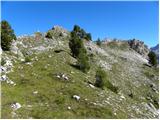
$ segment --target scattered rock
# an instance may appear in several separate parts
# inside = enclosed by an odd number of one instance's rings
[[[123,95],[119,96],[123,99],[125,99],[125,97]]]
[[[11,106],[11,107],[13,110],[17,110],[22,107],[20,103],[13,103]]]
[[[11,80],[8,80],[6,81],[8,85],[9,84],[15,86],[17,84],[15,83]]]
[[[89,99],[86,98],[83,100],[87,101]]]
[[[22,59],[19,60],[22,62],[24,62],[26,60],[22,58]]]
[[[38,91],[34,91],[33,94],[38,94]]]
[[[64,80],[68,80],[69,78],[66,76],[64,76]]]
[[[57,74],[56,77],[59,79],[65,80],[65,81],[69,80],[68,76],[67,76],[63,73],[59,73],[61,74]]]
[[[31,108],[33,106],[31,105],[27,105],[28,108]]]
[[[49,55],[47,56],[50,58],[53,56]]]
[[[13,65],[11,61],[12,60],[6,60],[6,62],[5,66],[7,66],[12,67]]]
[[[93,105],[97,105],[97,103],[93,103]]]
[[[30,62],[25,63],[28,65],[32,65],[32,63]]]
[[[69,110],[71,110],[71,107],[69,106],[66,108]]]
[[[1,66],[1,72],[6,72],[7,68],[6,70],[6,67]]]
[[[114,113],[114,115],[117,115],[117,113]]]
[[[72,71],[69,73],[73,74],[76,73]]]
[[[60,75],[55,76],[60,79],[61,78]]]
[[[106,100],[104,102],[108,104],[110,104],[110,102]]]
[[[95,86],[91,84],[88,85],[92,88],[95,88]]]
[[[5,75],[2,75],[1,77],[1,81],[5,81],[9,78]]]
[[[80,96],[76,95],[72,95],[74,96],[72,97],[78,101],[80,100]]]

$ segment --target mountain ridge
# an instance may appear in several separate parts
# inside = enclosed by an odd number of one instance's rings
[[[135,46],[143,46],[142,49],[139,47],[131,47],[129,42],[117,41],[112,41],[105,43],[102,42],[101,46],[96,45],[96,43],[91,41],[83,41],[89,57],[91,67],[88,73],[84,73],[75,67],[77,60],[73,57],[71,55],[69,46],[70,32],[56,26],[50,30],[52,37],[51,39],[45,37],[46,33],[36,33],[32,36],[17,37],[17,40],[12,42],[11,51],[7,52],[2,52],[2,63],[1,69],[2,75],[1,79],[2,83],[2,118],[158,118],[159,114],[158,113],[159,108],[158,97],[159,92],[158,89],[158,69],[154,68],[148,66],[148,61],[144,54],[146,49],[143,43],[141,42],[134,41]],[[117,94],[107,88],[101,89],[94,86],[95,78],[95,74],[98,67],[104,69],[107,74],[107,78],[113,85],[118,87],[118,92]],[[13,105],[19,105],[18,109],[14,110]]]

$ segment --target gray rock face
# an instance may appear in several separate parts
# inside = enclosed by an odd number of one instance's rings
[[[130,47],[138,53],[143,56],[143,57],[148,58],[148,54],[150,50],[148,48],[144,43],[145,42],[141,42],[143,41],[133,39],[133,40],[128,41]]]
[[[21,58],[25,58],[24,57],[22,53],[18,47],[17,45],[23,45],[22,42],[17,40],[18,41],[13,41],[11,47],[11,52],[17,55],[17,57],[21,59]]]
[[[53,32],[59,33],[59,35],[63,37],[67,36],[68,31],[63,28],[64,27],[59,26],[55,26],[51,29],[55,31]]]

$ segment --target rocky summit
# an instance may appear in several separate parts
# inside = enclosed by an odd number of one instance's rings
[[[148,62],[147,54],[150,51],[144,43],[138,40],[114,40],[102,42],[101,46],[99,46],[93,41],[84,41],[84,45],[87,51],[90,62],[90,70],[86,73],[79,70],[75,64],[77,63],[77,59],[72,56],[69,46],[70,32],[59,26],[54,26],[53,29],[49,30],[51,37],[47,38],[45,33],[36,32],[34,35],[17,36],[17,40],[12,41],[11,47],[11,51],[3,51],[1,55],[1,103],[2,108],[1,113],[1,117],[7,119],[14,119],[21,118],[30,119],[35,118],[39,119],[48,118],[69,118],[67,119],[76,118],[99,118],[122,119],[129,118],[134,119],[138,118],[155,119],[159,117],[159,73],[158,68],[152,67]],[[107,80],[114,86],[105,87],[102,89],[98,87],[94,84],[96,80],[96,68],[101,67],[107,74]]]

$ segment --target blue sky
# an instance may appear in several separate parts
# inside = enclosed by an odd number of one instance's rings
[[[77,2],[78,1],[72,2],[43,2],[45,1],[37,2],[32,2],[34,1],[26,2],[23,1],[19,2],[3,1],[1,5],[2,13],[2,20],[7,20],[15,31],[16,35],[31,34],[38,30],[42,32],[45,32],[51,28],[55,25],[59,25],[71,31],[74,25],[76,24],[85,29],[86,31],[91,33],[94,40],[96,40],[98,37],[102,39],[107,37],[109,38],[130,39],[135,38],[144,41],[149,47],[154,46],[158,43],[158,1],[150,1],[146,2],[134,1],[116,2],[112,1],[90,2],[85,1]]]

